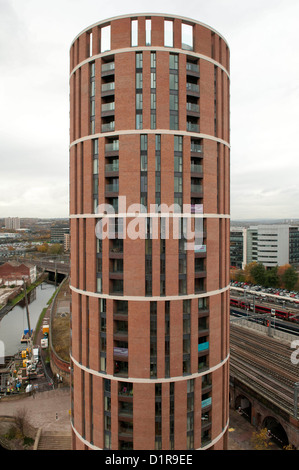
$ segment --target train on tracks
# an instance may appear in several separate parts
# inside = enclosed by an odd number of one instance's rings
[[[258,303],[253,304],[253,302],[244,301],[244,299],[240,299],[231,297],[230,300],[230,306],[233,307],[238,308],[242,310],[254,312],[257,314],[264,314],[269,315],[278,319],[295,323],[299,325],[299,311],[294,311],[290,309],[284,308],[280,308],[277,306],[270,306],[262,305]]]

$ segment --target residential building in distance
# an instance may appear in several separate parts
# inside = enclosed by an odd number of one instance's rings
[[[17,217],[7,217],[9,218],[5,218],[5,228],[8,229],[12,229],[16,230],[20,229],[20,219]]]
[[[107,19],[88,27],[75,38],[70,49],[70,190],[72,333],[72,413],[73,449],[158,450],[199,449],[227,449],[229,409],[229,253],[230,202],[229,48],[224,38],[212,28],[194,20],[171,15],[137,14]],[[191,241],[186,231],[187,225],[193,231]],[[175,205],[175,211],[169,212],[165,209]],[[142,215],[136,220],[136,210]],[[180,229],[179,237],[173,228]]]

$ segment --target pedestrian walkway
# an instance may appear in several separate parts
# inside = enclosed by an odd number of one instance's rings
[[[246,450],[244,451],[256,450],[251,440],[252,436],[256,429],[246,418],[236,410],[230,410],[229,434],[228,441],[228,450]],[[268,450],[281,450],[277,445],[272,442]]]
[[[68,387],[65,388],[57,389],[44,392],[38,392],[31,396],[16,400],[0,401],[0,416],[16,416],[19,410],[26,410],[26,418],[31,425],[37,430],[40,428],[45,431],[54,431],[67,432],[71,433],[70,414],[70,409],[71,405],[70,400],[70,391]]]
[[[252,446],[251,439],[253,433],[255,429],[244,417],[234,410],[230,410],[229,432],[228,439],[228,450],[254,450],[254,447]]]

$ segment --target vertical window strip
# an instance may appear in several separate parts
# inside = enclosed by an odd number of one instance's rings
[[[170,450],[174,450],[174,443],[175,423],[175,384],[174,382],[170,382],[169,387],[170,385],[170,408],[169,412],[170,418]]]
[[[142,52],[137,52],[136,55],[136,81],[135,85],[136,91],[136,129],[142,129],[143,127],[143,71],[143,56]]]
[[[106,353],[107,355],[106,346],[106,299],[98,299],[99,305],[98,303],[98,308],[99,330],[99,338],[100,348],[99,346],[100,354],[100,362],[99,367],[100,365],[100,371],[105,372],[106,372]]]
[[[93,142],[93,207],[94,213],[97,213],[98,202],[98,193],[99,173],[98,171],[99,167],[99,159],[98,148],[99,144],[98,139],[95,139],[91,142]]]
[[[217,136],[217,68],[218,67],[214,66],[214,135]]]
[[[162,385],[161,383],[157,383],[156,385],[155,383],[155,450],[162,450]]]
[[[183,303],[183,375],[191,374],[191,300],[184,300]]]
[[[89,374],[89,386],[90,404],[90,421],[89,425],[90,429],[90,440],[91,444],[95,443],[93,441],[93,374]]]
[[[155,138],[155,203],[158,207],[161,203],[161,135],[156,135]],[[158,211],[158,208],[155,209]]]
[[[165,377],[170,377],[170,301],[166,301],[165,304]]]
[[[156,129],[156,52],[151,52],[151,98],[150,96],[151,104],[151,129]]]
[[[165,225],[166,221],[165,218],[161,217],[160,220],[160,296],[165,296],[166,294],[165,285],[166,287],[166,272],[165,267],[166,261],[165,256],[166,258],[165,250],[166,238],[165,229],[166,231]]]
[[[90,133],[93,134],[95,133],[95,62],[91,62],[90,65]]]
[[[179,58],[178,59],[178,54],[174,54],[170,53],[169,56],[169,99],[170,121],[170,129],[175,130],[179,129],[179,114],[178,110],[179,82],[178,68],[179,66],[178,62]]]
[[[150,377],[152,378],[156,378],[157,376],[157,303],[158,302],[154,301],[150,303]]]
[[[103,379],[103,389],[104,387],[103,393],[104,401],[103,405],[104,413],[104,449],[111,449],[111,380],[107,379]]]
[[[194,449],[194,379],[191,379],[187,381],[187,449],[189,450]]]
[[[96,276],[96,283],[97,283],[96,287],[96,291],[99,293],[103,292],[102,291],[102,241],[101,237],[96,239],[97,247],[97,251]],[[97,219],[97,223],[101,223],[101,219]]]

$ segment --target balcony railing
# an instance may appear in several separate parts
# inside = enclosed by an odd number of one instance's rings
[[[198,344],[198,352],[204,351],[209,349],[209,342],[206,342]]]
[[[105,171],[108,172],[118,172],[119,170],[119,163],[117,162],[118,163],[106,164],[105,167]]]
[[[103,64],[101,70],[102,72],[106,72],[111,71],[115,69],[115,63],[113,62],[108,62],[110,63]]]
[[[191,142],[191,152],[195,152],[200,153],[202,152],[202,145],[194,143]]]
[[[108,83],[102,84],[102,92],[113,91],[115,88],[115,84],[114,82],[110,82]]]
[[[202,173],[203,171],[203,165],[195,164],[192,163],[191,166],[191,173]]]
[[[113,102],[111,103],[106,103],[102,104],[102,112],[112,111],[115,110],[115,103]]]
[[[186,86],[187,91],[196,92],[194,93],[199,93],[199,85],[192,83],[187,82],[186,85]]]
[[[116,140],[114,142],[106,144],[105,147],[105,152],[114,152],[119,150],[119,142],[120,141]]]
[[[196,184],[191,184],[191,192],[194,193],[200,193],[200,195],[203,191],[202,185]]]
[[[197,112],[198,114],[199,110],[199,105],[194,103],[190,103],[188,102],[187,101],[186,106],[187,111]]]
[[[197,124],[192,123],[188,121],[187,122],[187,131],[192,132],[199,132],[199,125]]]
[[[212,403],[212,397],[210,397],[206,399],[201,402],[201,408],[203,408],[211,405]]]
[[[199,65],[197,64],[195,64],[188,62],[186,64],[186,70],[194,72],[199,73]]]
[[[111,122],[103,124],[102,125],[102,132],[107,132],[114,131],[115,129],[115,123],[116,122],[112,121]]]
[[[115,183],[111,184],[107,184],[105,187],[106,192],[118,192],[119,190],[119,185],[118,183]]]

